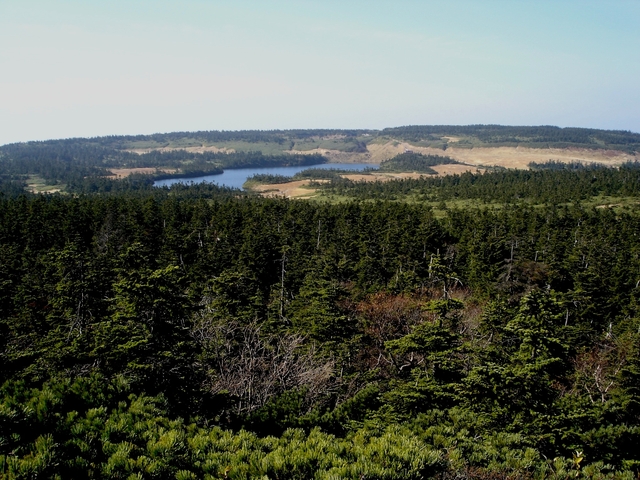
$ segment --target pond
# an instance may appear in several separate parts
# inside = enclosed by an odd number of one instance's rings
[[[235,188],[242,188],[247,178],[255,174],[275,174],[287,176],[292,176],[297,173],[307,169],[335,169],[355,171],[361,171],[367,169],[377,169],[380,165],[365,163],[328,163],[315,165],[283,167],[255,168],[227,169],[221,174],[187,178],[179,178],[159,180],[154,182],[154,186],[162,187],[180,183],[188,184],[205,182]]]

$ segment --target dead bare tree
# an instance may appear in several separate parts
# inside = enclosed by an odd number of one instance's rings
[[[622,339],[614,338],[609,333],[602,342],[595,348],[578,356],[574,362],[576,374],[576,387],[586,392],[592,403],[607,403],[611,390],[617,386],[619,373],[626,364],[630,346]]]
[[[298,335],[264,335],[256,322],[246,324],[234,320],[223,322],[215,320],[203,313],[195,320],[191,335],[202,345],[210,371],[206,385],[213,394],[226,393],[236,400],[232,411],[236,414],[246,414],[267,404],[269,400],[285,391],[293,389],[302,389],[305,393],[305,403],[310,406],[315,404],[332,391],[334,384],[333,379],[334,361],[317,358],[314,347],[305,345],[305,337]]]

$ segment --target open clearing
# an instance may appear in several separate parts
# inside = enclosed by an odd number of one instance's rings
[[[62,188],[58,186],[48,186],[43,184],[39,184],[29,183],[26,188],[26,190],[34,194],[49,193],[49,194],[58,193],[62,192]]]
[[[316,193],[315,189],[308,187],[311,180],[301,180],[280,184],[267,184],[257,185],[251,189],[262,194],[262,196],[269,197],[282,197],[303,199],[312,197]],[[321,183],[329,180],[316,180],[316,183]]]
[[[27,183],[26,190],[32,193],[48,193],[50,194],[62,192],[64,188],[64,185],[48,185],[44,179],[36,175],[33,175],[28,178]]]

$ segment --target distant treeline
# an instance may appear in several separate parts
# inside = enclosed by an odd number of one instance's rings
[[[145,135],[110,136],[87,139],[72,139],[68,141],[90,141],[114,148],[122,148],[135,142],[154,142],[167,145],[177,142],[192,141],[204,143],[227,142],[238,141],[252,143],[273,143],[283,144],[292,139],[305,139],[313,137],[341,136],[354,137],[366,134],[372,135],[377,132],[373,130],[349,130],[327,129],[294,129],[292,130],[256,130],[222,131],[176,132],[169,133]]]
[[[277,174],[255,174],[249,177],[246,181],[252,181],[263,184],[281,184],[299,180],[322,180],[341,179],[341,175],[357,173],[362,173],[362,171],[340,169],[310,168],[297,173],[292,176],[288,176]],[[366,169],[364,172],[377,171],[374,169]]]
[[[282,184],[290,182],[294,179],[292,176],[281,175],[279,174],[273,174],[263,173],[261,174],[255,174],[247,178],[247,183],[253,182],[263,184]]]
[[[407,126],[392,128],[387,128],[381,131],[382,135],[414,142],[437,140],[447,135],[477,138],[480,143],[487,145],[514,146],[529,146],[538,148],[549,147],[558,148],[575,147],[586,148],[613,149],[627,151],[640,151],[640,134],[627,131],[606,130],[579,128],[563,128],[552,126],[522,126],[476,125],[460,126],[452,125],[438,125],[434,126]],[[455,143],[455,147],[463,147],[469,144],[468,140],[464,139]]]
[[[578,128],[563,128],[551,126],[451,125],[407,126],[388,128],[379,131],[373,130],[345,130],[329,129],[250,131],[218,131],[178,132],[148,135],[99,137],[92,139],[80,139],[60,140],[60,142],[68,142],[87,141],[114,148],[120,148],[133,142],[155,142],[161,146],[183,141],[207,143],[240,141],[254,143],[262,142],[283,144],[292,140],[332,136],[360,137],[366,135],[373,139],[379,136],[388,136],[415,142],[440,139],[444,136],[456,136],[473,137],[488,145],[524,145],[558,147],[576,146],[591,148],[610,148],[628,151],[640,151],[640,134],[627,131]],[[465,140],[459,145],[464,146]]]
[[[546,169],[551,170],[580,170],[584,169],[607,168],[607,166],[603,164],[595,163],[586,164],[581,162],[565,162],[553,160],[550,160],[546,162],[529,162],[528,164],[529,168],[536,170]]]
[[[461,199],[477,199],[487,203],[496,202],[507,203],[525,201],[537,203],[563,203],[584,200],[597,195],[618,196],[640,196],[640,164],[630,163],[617,169],[596,167],[575,169],[505,170],[483,173],[466,173],[435,178],[409,179],[387,182],[354,182],[341,178],[333,179],[331,183],[323,187],[325,193],[363,199],[397,199],[407,195],[418,195],[424,199],[433,201]]]
[[[375,168],[366,168],[365,170],[359,171],[341,169],[333,168],[329,169],[317,168],[308,168],[294,175],[292,179],[307,179],[312,181],[321,180],[342,179],[341,175],[375,171]]]
[[[276,143],[281,145],[293,140],[302,140],[320,137],[321,138],[332,137],[345,138],[349,140],[362,135],[374,136],[377,131],[369,130],[300,129],[296,130],[261,130],[217,131],[177,132],[144,135],[117,135],[87,138],[82,137],[11,144],[2,147],[26,145],[39,145],[43,147],[56,149],[73,145],[81,145],[118,150],[135,148],[139,144],[151,145],[144,148],[160,148],[172,146],[189,146],[229,142],[260,143]]]
[[[460,163],[452,158],[444,156],[432,155],[426,155],[410,152],[405,152],[381,163],[380,170],[385,171],[412,171],[430,174],[438,174],[432,167],[437,165],[450,164],[456,164]]]
[[[17,149],[27,150],[32,157],[37,150],[57,150],[82,147],[100,149],[100,154],[114,150],[124,150],[147,144],[145,148],[180,147],[230,142],[257,143],[273,143],[282,145],[299,140],[305,140],[319,138],[333,138],[366,146],[367,142],[374,140],[378,137],[391,137],[413,142],[432,141],[456,137],[455,146],[464,146],[474,139],[480,144],[491,145],[519,145],[566,147],[608,148],[629,151],[640,151],[640,134],[627,131],[578,128],[563,128],[551,126],[451,125],[416,125],[388,128],[381,130],[350,130],[324,129],[221,131],[176,132],[159,134],[142,135],[109,136],[90,138],[75,138],[13,144],[0,147],[3,152],[13,152]]]

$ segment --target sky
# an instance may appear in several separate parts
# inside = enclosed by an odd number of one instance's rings
[[[551,125],[640,131],[640,0],[312,0],[107,0],[0,0],[0,144],[27,140],[179,131],[312,128],[380,128],[419,124],[470,124]]]

